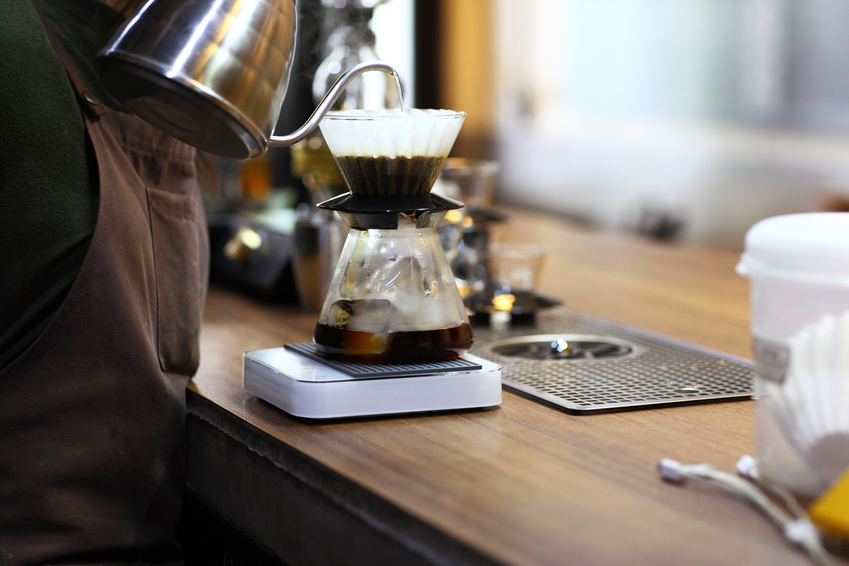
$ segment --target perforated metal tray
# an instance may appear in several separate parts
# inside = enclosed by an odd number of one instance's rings
[[[314,343],[291,343],[284,345],[286,349],[296,352],[329,367],[355,378],[387,378],[475,371],[483,369],[480,364],[464,358],[457,358],[452,360],[441,362],[398,364],[370,364],[336,361],[323,357],[318,351]]]
[[[753,391],[753,367],[749,361],[627,327],[561,307],[537,312],[535,324],[500,330],[484,327],[475,327],[475,342],[471,353],[502,365],[502,383],[507,388],[572,413],[595,413],[684,404],[743,400],[751,398]],[[535,344],[528,355],[550,359],[523,358],[522,342]],[[585,353],[569,351],[573,343],[582,346]],[[603,346],[605,339],[611,347]]]

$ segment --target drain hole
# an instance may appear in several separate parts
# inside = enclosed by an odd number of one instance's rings
[[[618,358],[634,353],[634,346],[627,342],[608,337],[585,335],[535,335],[506,339],[495,342],[491,348],[494,353],[506,356],[540,360],[588,360]]]

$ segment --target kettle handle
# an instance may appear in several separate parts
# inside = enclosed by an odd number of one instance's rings
[[[307,121],[296,131],[286,136],[277,136],[272,133],[267,145],[274,147],[289,146],[306,138],[317,126],[339,97],[343,89],[359,74],[369,71],[381,71],[394,76],[400,87],[400,78],[398,73],[392,66],[380,61],[369,61],[354,66],[344,72],[330,88]]]

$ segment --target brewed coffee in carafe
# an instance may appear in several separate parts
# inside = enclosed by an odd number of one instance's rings
[[[320,207],[337,211],[351,227],[316,326],[314,339],[317,349],[328,357],[363,363],[411,363],[444,361],[461,355],[471,347],[473,336],[467,313],[435,229],[446,212],[463,205],[430,192],[464,120],[465,113],[441,110],[349,110],[328,113],[319,126],[351,192],[322,203]]]

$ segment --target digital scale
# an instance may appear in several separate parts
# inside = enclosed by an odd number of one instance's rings
[[[501,370],[499,365],[470,354],[444,362],[413,364],[365,364],[336,361],[321,357],[312,343],[295,343],[280,347],[243,353],[243,385],[245,390],[294,416],[312,419],[322,419],[399,414],[489,407],[501,404]]]

